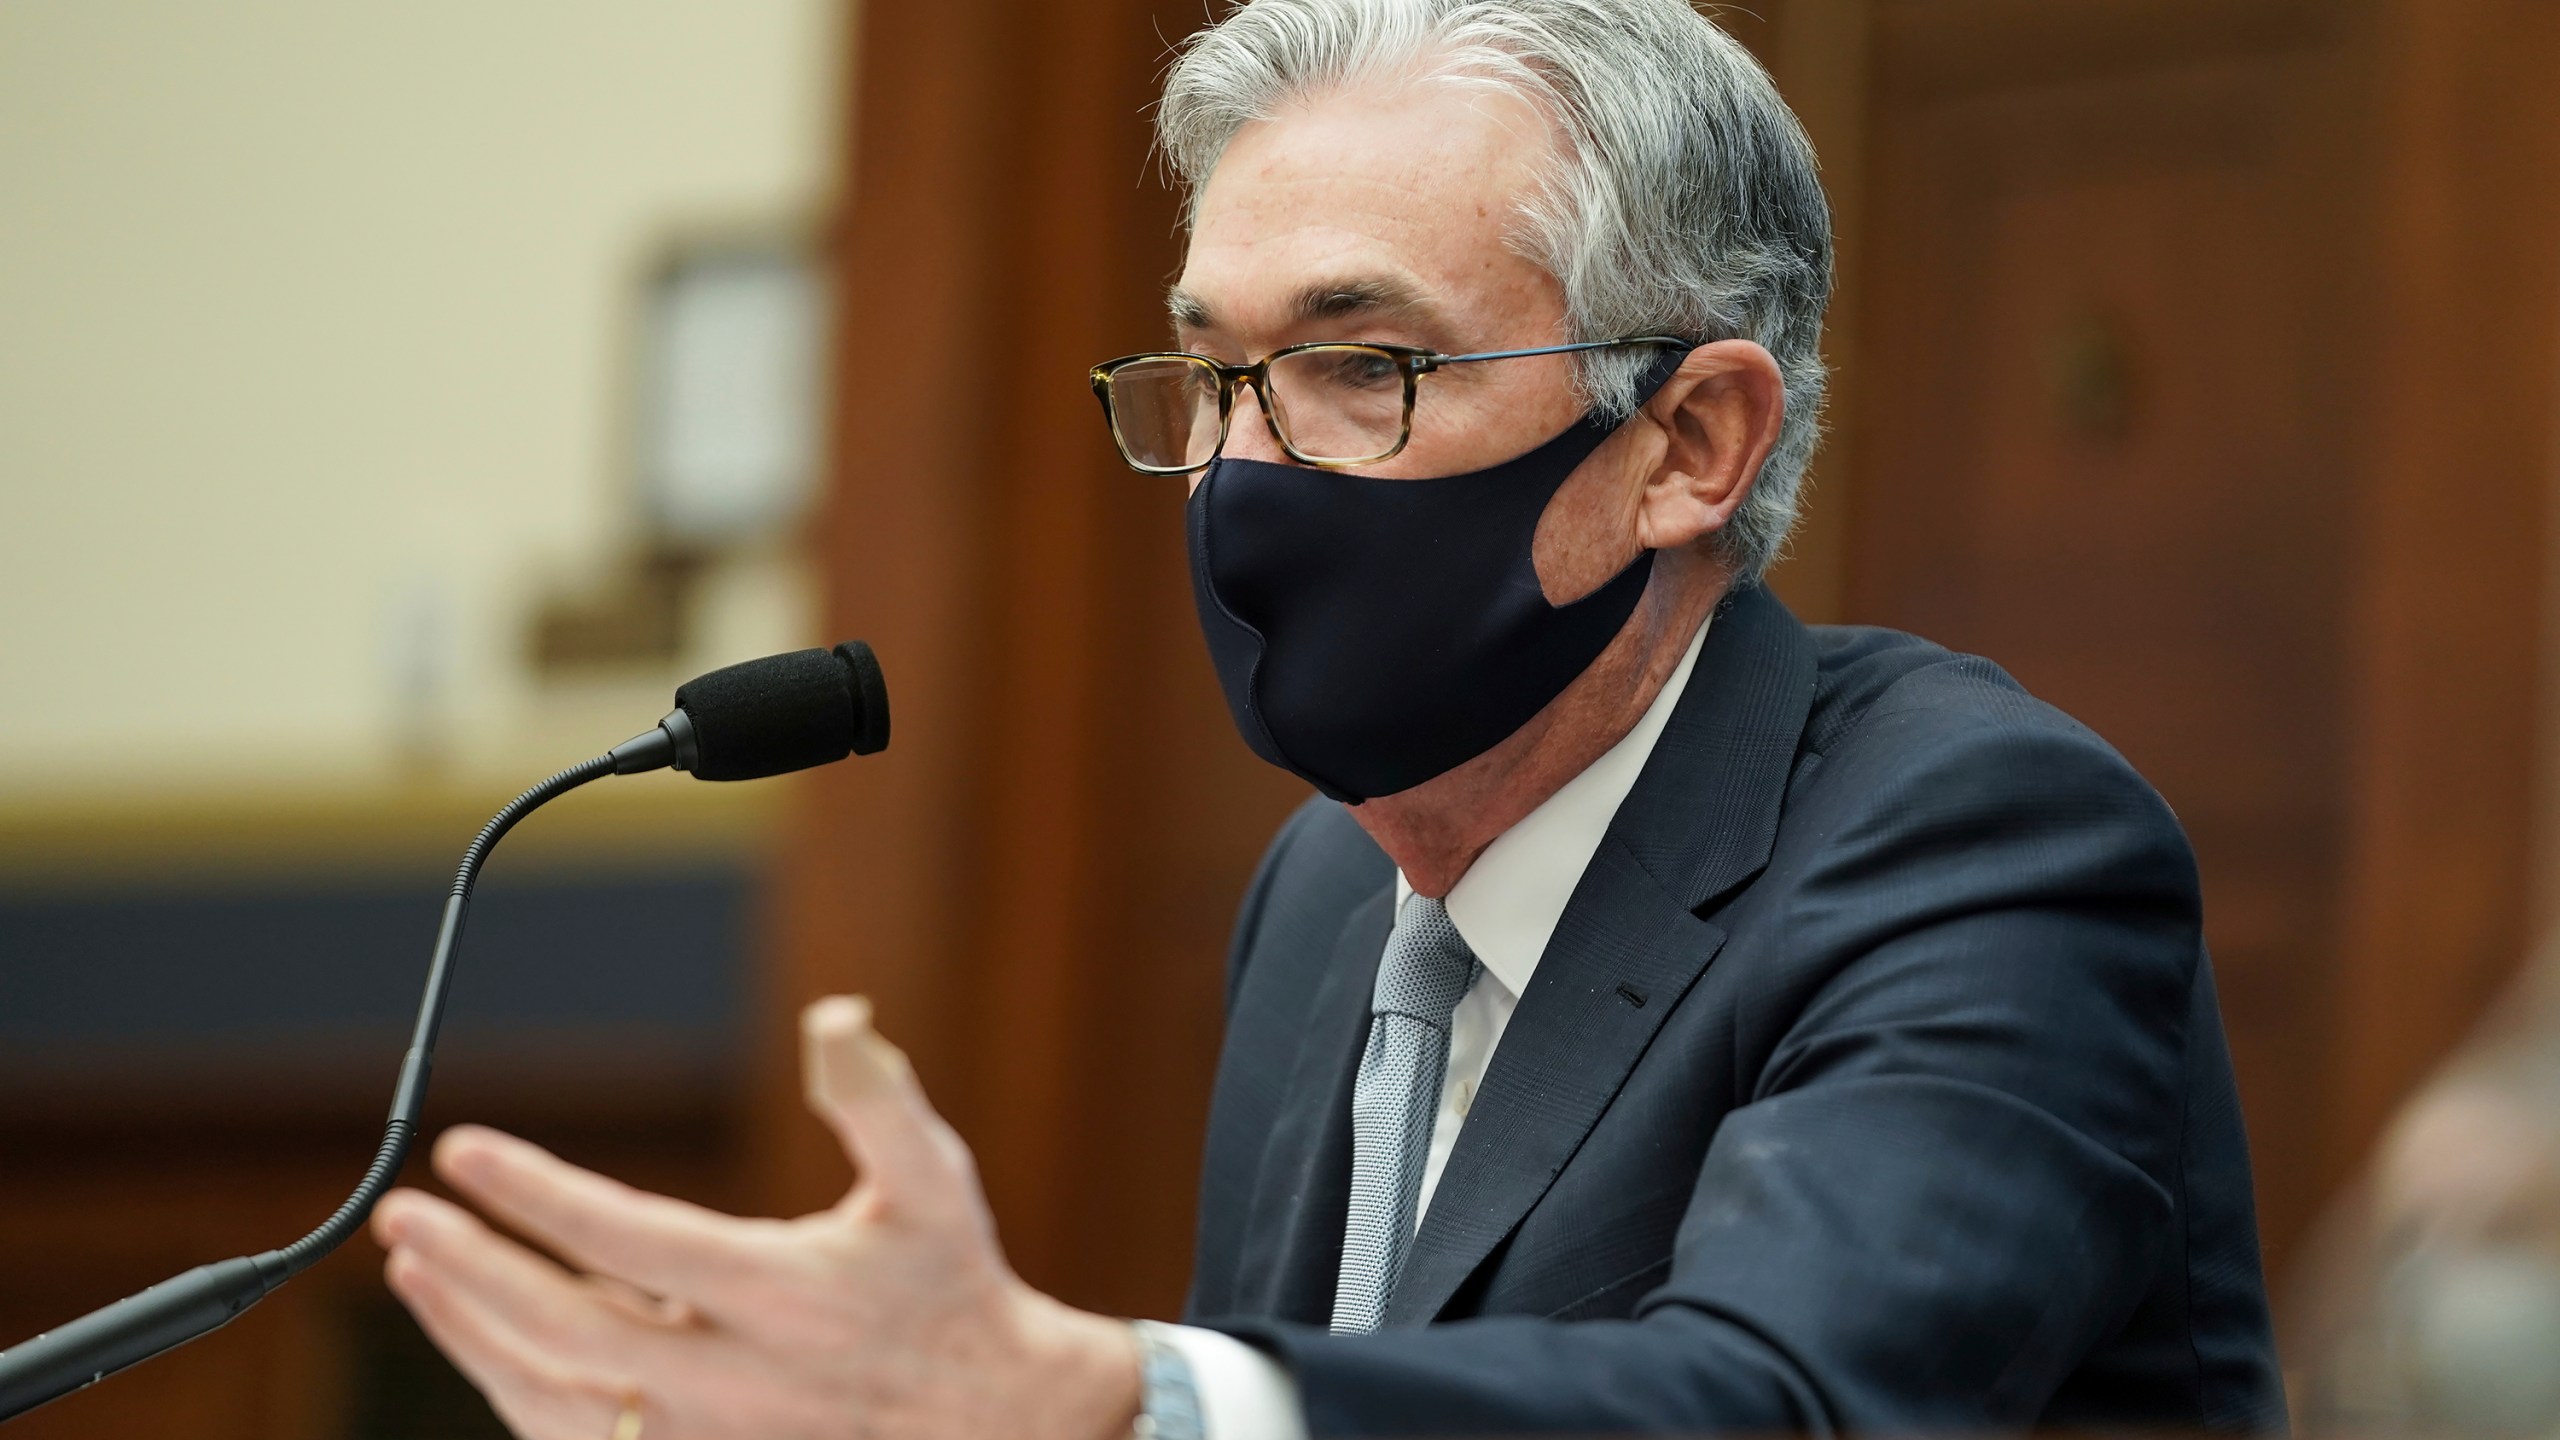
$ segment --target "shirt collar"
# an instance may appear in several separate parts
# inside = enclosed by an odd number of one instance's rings
[[[1599,846],[1614,815],[1632,789],[1687,684],[1713,616],[1699,627],[1678,665],[1635,726],[1611,748],[1488,846],[1451,890],[1444,902],[1453,925],[1484,968],[1515,997],[1524,992],[1576,886]],[[1399,868],[1395,882],[1398,909],[1414,891]]]

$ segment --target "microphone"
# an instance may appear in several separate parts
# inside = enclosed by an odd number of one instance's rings
[[[708,672],[677,688],[674,709],[657,727],[610,752],[618,775],[670,766],[705,780],[728,781],[762,778],[882,750],[890,737],[886,686],[871,647],[851,640],[828,650],[812,649],[767,657]]]
[[[351,1196],[314,1231],[289,1246],[199,1267],[0,1352],[0,1420],[9,1419],[218,1328],[353,1237],[400,1169],[418,1126],[470,896],[489,851],[525,815],[557,796],[601,777],[673,767],[705,780],[732,781],[776,775],[882,750],[889,739],[889,708],[881,668],[867,643],[854,642],[776,655],[711,671],[677,688],[674,709],[653,729],[530,787],[500,810],[466,848],[443,913],[410,1045],[403,1059],[383,1140]]]

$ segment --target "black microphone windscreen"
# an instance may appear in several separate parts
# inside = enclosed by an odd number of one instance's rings
[[[691,773],[705,780],[743,780],[784,773],[840,760],[850,753],[873,754],[887,744],[889,723],[886,690],[877,661],[868,644],[852,640],[830,650],[812,649],[766,657],[711,671],[678,688],[674,704],[690,719],[697,755]]]

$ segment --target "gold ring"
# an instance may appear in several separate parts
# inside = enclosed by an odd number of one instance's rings
[[[644,1419],[644,1414],[641,1395],[636,1389],[626,1394],[608,1440],[640,1440]]]

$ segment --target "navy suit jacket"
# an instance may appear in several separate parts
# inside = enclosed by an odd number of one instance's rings
[[[2268,1430],[2284,1425],[2239,1110],[2205,950],[2193,853],[2167,805],[2111,747],[1985,662],[1885,630],[1805,627],[1757,588],[1727,601],[1653,755],[1589,865],[1505,1032],[1375,1335],[1327,1335],[1351,1170],[1350,1096],[1392,904],[1393,867],[1339,805],[1310,801],[1277,836],[1245,900],[1231,952],[1228,1025],[1208,1136],[1191,1316],[1267,1349],[1294,1371],[1315,1434],[2126,1427]]]

